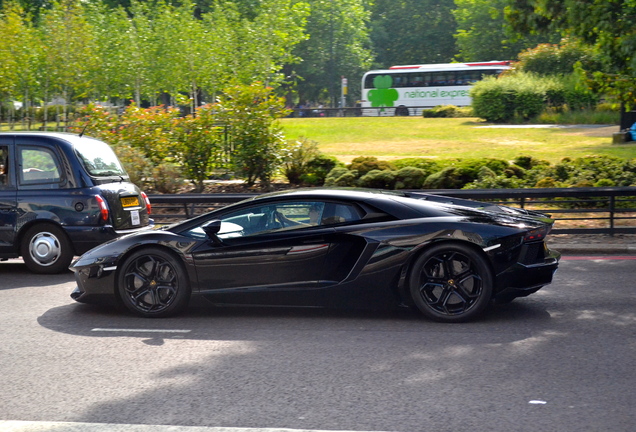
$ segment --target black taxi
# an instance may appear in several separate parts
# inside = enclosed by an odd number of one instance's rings
[[[127,173],[109,145],[93,138],[69,133],[27,132],[0,132],[0,261],[21,256],[29,270],[38,273],[58,273],[66,270],[75,255],[79,255],[104,242],[129,233],[151,228],[154,222],[150,219],[151,207],[147,195],[131,182]]]

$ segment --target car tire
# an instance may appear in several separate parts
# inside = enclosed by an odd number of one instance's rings
[[[410,272],[409,281],[409,287],[412,298],[416,306],[426,317],[436,321],[445,322],[463,322],[473,319],[483,312],[491,300],[493,289],[493,276],[486,258],[471,247],[457,243],[451,244],[437,244],[424,251],[416,260]]]
[[[21,243],[21,255],[28,269],[34,273],[43,274],[53,274],[60,273],[68,269],[74,255],[73,249],[71,243],[63,229],[57,226],[50,224],[37,224],[28,229],[25,234]]]
[[[124,260],[118,275],[117,289],[122,302],[131,312],[144,317],[164,317],[176,315],[181,312],[187,307],[191,294],[191,290],[184,266],[178,257],[167,251],[159,248],[145,248],[136,251]]]

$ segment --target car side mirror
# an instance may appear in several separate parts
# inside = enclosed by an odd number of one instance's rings
[[[221,220],[213,220],[202,227],[207,236],[214,244],[219,245],[223,244],[221,240],[217,235],[221,228]]]

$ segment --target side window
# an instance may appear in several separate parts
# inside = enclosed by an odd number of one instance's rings
[[[61,180],[61,171],[59,163],[53,152],[46,148],[42,147],[20,147],[18,153],[21,169],[19,173],[20,185],[37,185],[49,188],[59,188]]]
[[[222,218],[220,237],[225,238],[258,234],[268,232],[300,229],[315,226],[324,226],[335,225],[360,220],[361,216],[357,209],[353,206],[345,204],[311,201],[275,203],[268,206],[247,209],[239,212],[230,214]]]
[[[5,146],[0,146],[0,189],[7,187],[9,182],[8,152],[8,148]]]
[[[330,226],[360,220],[361,216],[357,209],[351,205],[313,201],[294,201],[246,208],[224,215],[221,219],[221,227],[217,237],[225,239],[250,236],[267,233],[300,229],[316,226]],[[198,227],[182,234],[196,238],[205,238],[205,233],[202,227]]]
[[[219,238],[226,238],[255,235],[268,232],[297,229],[320,225],[325,206],[324,202],[286,202],[245,209],[223,216]]]
[[[357,209],[353,206],[346,204],[327,203],[321,221],[321,225],[331,225],[349,222],[354,222],[361,219],[362,217]]]

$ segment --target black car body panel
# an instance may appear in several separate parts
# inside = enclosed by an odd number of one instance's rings
[[[141,190],[131,182],[113,152],[105,143],[91,138],[65,133],[0,133],[0,163],[4,168],[0,180],[0,259],[17,257],[23,255],[27,233],[31,235],[39,230],[32,227],[41,227],[44,232],[62,233],[61,245],[69,245],[72,250],[60,252],[63,257],[81,254],[104,242],[118,237],[125,233],[145,229],[153,226],[149,216],[149,205]],[[68,265],[60,266],[55,261],[38,263],[36,259],[32,265],[36,266],[35,271],[65,270]],[[111,168],[97,171],[99,164]]]
[[[96,248],[79,258],[71,267],[79,285],[71,296],[77,301],[90,303],[116,298],[122,276],[120,268],[135,251],[149,247],[165,249],[184,266],[192,294],[202,296],[215,304],[252,304],[284,306],[370,308],[414,305],[409,285],[413,265],[424,252],[439,245],[459,245],[469,253],[483,257],[494,278],[492,297],[504,296],[506,300],[526,295],[551,282],[560,254],[545,247],[544,237],[554,222],[544,215],[527,213],[471,201],[470,206],[436,202],[394,194],[364,191],[315,189],[269,194],[253,198],[162,229],[130,235]],[[254,226],[259,224],[270,208],[274,214],[317,204],[322,206],[323,222],[316,226],[301,224],[286,226],[284,220],[271,221],[273,228],[253,233]],[[200,228],[216,220],[226,223],[231,229],[211,238]],[[348,214],[349,219],[323,218],[329,209]],[[537,231],[542,232],[536,239],[528,234]]]

